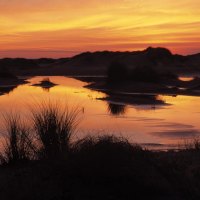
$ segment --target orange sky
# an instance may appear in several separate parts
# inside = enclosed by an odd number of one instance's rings
[[[145,48],[149,46],[162,46],[171,49],[173,53],[190,54],[200,52],[200,0],[99,0],[17,0],[0,0],[0,57],[67,57],[85,51],[108,50],[118,50],[123,51],[127,50],[131,51]]]

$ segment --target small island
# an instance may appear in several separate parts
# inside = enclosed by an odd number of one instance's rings
[[[58,84],[56,84],[52,82],[51,82],[49,78],[44,78],[43,80],[36,84],[31,85],[34,86],[38,86],[44,88],[42,89],[47,89],[47,90],[57,85]]]

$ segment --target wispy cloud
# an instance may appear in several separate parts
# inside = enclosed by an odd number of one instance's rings
[[[98,50],[110,49],[111,50],[133,50],[137,48],[143,48],[149,45],[164,46],[169,48],[176,52],[186,54],[200,50],[200,32],[199,28],[200,22],[200,14],[199,10],[200,4],[200,0],[184,0],[180,1],[168,0],[154,0],[148,1],[134,0],[136,1],[128,0],[76,0],[72,1],[60,0],[51,0],[47,1],[41,0],[14,0],[10,1],[4,0],[0,0],[0,50],[11,50],[15,49],[19,50],[28,49],[51,49],[75,51]]]

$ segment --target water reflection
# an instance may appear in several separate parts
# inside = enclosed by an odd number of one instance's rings
[[[51,91],[49,90],[53,87],[40,87],[44,90],[42,91],[49,92]]]
[[[186,138],[198,136],[200,128],[199,118],[200,116],[200,97],[184,96],[174,96],[152,95],[130,94],[120,94],[106,93],[99,91],[94,91],[84,87],[87,83],[72,78],[64,77],[50,77],[51,81],[57,85],[46,92],[40,87],[33,87],[30,85],[39,83],[45,77],[36,77],[29,79],[30,83],[29,84],[21,85],[16,88],[8,95],[4,95],[0,96],[0,113],[7,111],[17,109],[27,120],[29,117],[29,113],[27,110],[27,104],[31,106],[35,99],[38,101],[50,98],[53,99],[58,99],[63,102],[67,100],[70,105],[78,104],[83,108],[82,110],[84,118],[79,128],[79,130],[74,137],[81,138],[89,134],[95,134],[102,130],[107,133],[114,134],[128,138],[132,142],[134,142],[153,145],[154,144],[168,145],[175,144]],[[1,126],[1,119],[0,121],[0,128]]]
[[[181,76],[180,75],[179,80],[183,81],[187,81],[185,82],[190,81],[194,80],[194,77],[193,76]]]
[[[115,115],[120,114],[125,114],[125,107],[127,107],[123,105],[129,105],[133,106],[136,110],[152,110],[161,109],[165,106],[169,106],[171,104],[166,103],[162,98],[160,95],[156,95],[138,94],[126,94],[116,93],[106,92],[107,96],[103,98],[99,98],[99,100],[107,101],[108,103],[108,111],[113,114]]]
[[[195,129],[182,129],[180,130],[168,130],[164,131],[156,132],[151,133],[152,135],[163,138],[167,138],[176,140],[185,139],[190,139],[195,138],[199,136],[200,136],[200,131],[199,131]]]
[[[4,86],[0,87],[0,95],[8,94],[18,87],[17,85],[13,86]]]
[[[108,111],[110,114],[118,116],[119,115],[124,115],[126,112],[126,105],[111,103],[107,102],[109,103],[107,103],[108,105]]]

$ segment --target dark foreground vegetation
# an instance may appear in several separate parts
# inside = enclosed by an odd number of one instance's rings
[[[4,200],[9,199],[21,200],[26,199],[30,200],[35,199],[48,199],[55,200],[59,199],[74,200],[89,200],[102,199],[106,200],[143,199],[168,199],[173,200],[196,199],[200,199],[200,146],[198,141],[184,149],[178,152],[173,151],[165,152],[153,152],[146,150],[135,144],[131,144],[123,138],[117,138],[113,136],[93,137],[88,137],[78,141],[72,141],[72,137],[80,120],[80,112],[79,108],[68,109],[67,107],[63,108],[59,104],[47,102],[38,105],[37,108],[31,109],[32,116],[31,121],[32,126],[28,126],[23,121],[18,114],[10,114],[4,116],[6,123],[6,131],[4,137],[1,156],[0,179],[0,198]]]

